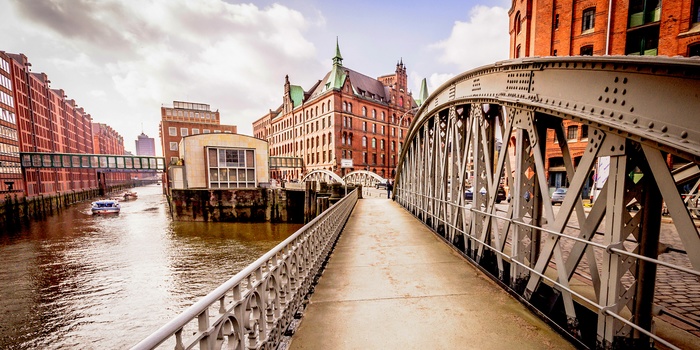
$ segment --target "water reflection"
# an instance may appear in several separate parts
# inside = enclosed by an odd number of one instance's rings
[[[5,234],[0,237],[0,255],[5,266],[0,272],[0,348],[26,349],[43,348],[125,348],[136,343],[283,240],[302,225],[294,224],[241,224],[172,222],[167,212],[167,205],[159,186],[138,187],[139,200],[122,203],[121,213],[113,216],[91,216],[88,202],[73,207],[15,234]]]

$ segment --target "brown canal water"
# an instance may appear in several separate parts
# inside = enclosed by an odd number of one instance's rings
[[[90,202],[80,203],[15,233],[0,233],[0,349],[124,349],[134,345],[285,239],[302,226],[297,224],[248,224],[173,222],[159,184],[134,189],[139,195],[137,200],[122,202],[121,214],[109,216],[90,215]]]

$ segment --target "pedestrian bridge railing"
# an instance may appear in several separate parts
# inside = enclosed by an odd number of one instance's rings
[[[131,349],[152,349],[158,347],[180,349],[198,348],[203,349],[227,348],[236,349],[276,349],[285,331],[293,319],[296,311],[300,308],[305,297],[310,291],[357,201],[359,193],[355,190],[345,197],[253,263],[136,345]]]

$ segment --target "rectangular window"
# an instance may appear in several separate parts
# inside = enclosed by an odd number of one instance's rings
[[[595,20],[595,7],[592,7],[587,9],[583,11],[582,22],[582,33],[589,31],[593,31],[594,30]]]
[[[169,144],[171,152],[172,151],[177,151],[178,149],[178,143],[176,142],[170,142]]]
[[[569,126],[567,129],[567,139],[570,140],[576,140],[578,136],[578,127],[576,126]]]
[[[200,133],[200,130],[197,128],[193,128],[192,130],[192,134],[195,135]]]
[[[177,128],[175,127],[169,127],[168,130],[169,136],[177,136]]]
[[[583,139],[587,139],[588,137],[588,125],[582,125],[581,128],[581,138]]]
[[[188,136],[188,129],[186,128],[180,128],[181,137],[182,136]]]
[[[207,134],[211,132],[210,131],[209,129],[203,129],[203,133]]]
[[[593,54],[593,47],[592,45],[588,45],[580,48],[580,55],[582,56],[589,55],[587,56],[592,56]]]
[[[227,148],[209,147],[207,150],[207,158],[210,188],[250,188],[257,187],[255,161],[255,151],[250,149]]]

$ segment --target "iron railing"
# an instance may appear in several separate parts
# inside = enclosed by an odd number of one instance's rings
[[[169,346],[175,349],[189,349],[193,348],[208,349],[222,348],[239,349],[276,349],[285,331],[302,305],[321,269],[358,199],[358,192],[354,190],[338,202],[253,263],[136,345],[131,349],[151,349],[161,346]]]

